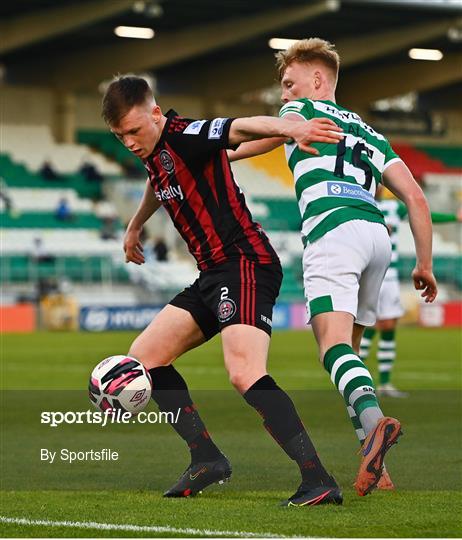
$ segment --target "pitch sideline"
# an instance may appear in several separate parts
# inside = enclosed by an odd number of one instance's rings
[[[224,531],[204,529],[186,528],[179,528],[167,526],[149,526],[125,524],[113,524],[93,522],[58,521],[44,520],[35,520],[24,518],[16,518],[4,516],[0,516],[0,523],[11,524],[41,526],[79,528],[88,529],[143,532],[172,533],[190,535],[218,537],[238,537],[246,538],[250,537],[259,538],[294,538],[282,535],[269,533],[259,533],[239,531]]]

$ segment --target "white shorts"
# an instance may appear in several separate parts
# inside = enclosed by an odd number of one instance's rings
[[[377,307],[380,288],[391,259],[391,244],[387,229],[382,224],[360,220],[353,220],[342,224],[313,243],[308,243],[303,253],[303,271],[305,295],[307,302],[308,322],[315,315],[323,312],[340,311],[351,313],[354,317],[356,323],[366,326],[372,326],[376,323]]]
[[[377,311],[377,319],[379,320],[396,319],[402,317],[404,313],[404,310],[400,298],[400,290],[399,281],[396,279],[385,279],[382,284],[379,295]]]

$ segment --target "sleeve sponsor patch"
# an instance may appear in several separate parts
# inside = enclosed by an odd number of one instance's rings
[[[208,139],[220,139],[222,135],[224,125],[228,119],[229,118],[214,118],[216,119],[212,120],[209,128],[208,137]]]
[[[198,120],[191,123],[184,129],[183,133],[186,134],[193,135],[197,135],[199,134],[202,127],[206,122],[206,120]]]

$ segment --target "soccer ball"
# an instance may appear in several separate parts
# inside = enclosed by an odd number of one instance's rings
[[[124,412],[136,413],[142,410],[148,403],[152,392],[152,381],[149,373],[139,361],[132,357],[121,355],[116,355],[104,359],[94,368],[89,381],[89,397],[95,407],[103,411],[120,409]]]

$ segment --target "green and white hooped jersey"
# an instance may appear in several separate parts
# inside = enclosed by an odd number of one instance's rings
[[[302,219],[302,236],[304,245],[316,241],[327,232],[348,221],[357,219],[386,224],[374,198],[377,184],[382,181],[382,174],[390,164],[400,159],[392,149],[387,139],[368,125],[356,114],[343,108],[331,101],[301,99],[289,102],[281,108],[279,116],[283,117],[287,114],[297,114],[306,120],[325,117],[332,120],[343,129],[344,139],[337,144],[316,143],[312,145],[319,150],[320,155],[316,156],[300,151],[295,143],[285,144],[286,157],[294,178],[296,194]]]
[[[384,279],[387,280],[398,279],[398,261],[399,257],[398,250],[398,235],[400,223],[407,215],[407,207],[399,201],[395,199],[385,200],[377,201],[378,207],[383,214],[385,219],[385,223],[389,230],[392,247],[392,253],[391,262]]]

